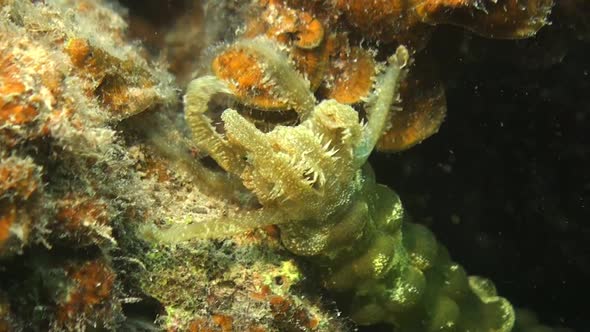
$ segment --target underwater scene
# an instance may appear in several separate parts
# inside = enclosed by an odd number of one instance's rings
[[[301,332],[305,331],[478,332],[590,332],[590,0],[0,0],[0,332],[37,331]]]

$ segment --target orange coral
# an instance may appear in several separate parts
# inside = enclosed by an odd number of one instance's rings
[[[86,86],[86,93],[90,96],[97,96],[106,109],[113,113],[117,117],[126,117],[145,110],[147,106],[154,103],[158,98],[155,88],[156,82],[147,71],[137,65],[133,59],[120,59],[95,46],[91,45],[88,40],[81,38],[71,38],[64,44],[64,51],[68,55],[74,66],[81,70],[76,74],[90,79],[93,83]]]
[[[219,314],[213,314],[210,319],[210,321],[201,318],[193,320],[188,327],[188,331],[193,332],[230,332],[235,330],[233,322],[234,320],[233,318],[227,315]],[[254,326],[241,327],[240,331],[255,332],[264,332],[266,331],[263,327],[254,325]],[[169,329],[169,331],[178,331],[175,329]]]
[[[14,156],[4,158],[0,158],[0,256],[17,252],[28,242],[31,228],[31,224],[33,220],[29,214],[29,209],[23,206],[35,205],[36,201],[32,198],[39,190],[41,186],[40,169],[30,158],[21,158]]]
[[[547,23],[547,17],[553,4],[553,0],[515,0],[502,0],[498,1],[486,0],[480,1],[458,0],[334,0],[335,7],[341,11],[349,23],[369,37],[389,42],[394,40],[412,45],[421,45],[415,41],[424,41],[427,37],[429,29],[425,27],[424,23],[434,25],[443,23],[460,26],[481,35],[493,38],[506,38],[510,39],[525,38],[532,36],[543,26]]]
[[[344,104],[354,104],[360,102],[362,98],[366,97],[370,94],[373,84],[373,80],[377,72],[375,61],[372,54],[365,50],[359,47],[354,47],[349,49],[347,46],[340,50],[338,58],[332,62],[330,67],[331,81],[328,85],[328,90],[325,98],[333,99]]]
[[[408,149],[424,140],[437,132],[446,115],[446,101],[445,92],[440,80],[436,75],[436,70],[430,58],[418,57],[407,77],[400,87],[401,105],[399,110],[392,112],[390,125],[380,138],[376,147],[378,151],[389,152],[396,152]]]
[[[311,90],[314,91],[318,88],[324,79],[329,66],[329,61],[331,53],[329,42],[328,40],[312,50],[308,49],[295,48],[291,50],[291,55],[295,64],[296,69],[303,74],[304,74],[309,81]]]
[[[286,107],[286,103],[276,98],[276,95],[274,82],[265,80],[266,74],[263,67],[261,66],[262,62],[254,55],[241,48],[235,47],[230,47],[213,61],[212,67],[215,74],[219,77],[229,82],[230,87],[235,94],[245,103],[263,109],[278,109]]]
[[[432,29],[427,25],[422,23],[420,18],[412,8],[416,5],[410,0],[332,0],[335,8],[341,12],[344,17],[345,21],[368,38],[389,42],[395,41],[407,45],[416,50],[423,48],[429,38]]]
[[[83,67],[87,69],[95,75],[101,71],[96,68],[96,60],[91,52],[90,44],[84,39],[80,38],[74,38],[69,40],[66,44],[64,49],[69,56],[71,61],[74,66],[79,67]]]
[[[547,17],[553,4],[553,0],[483,0],[479,1],[461,0],[331,0],[331,7],[337,10],[330,14],[321,1],[277,0],[261,0],[253,2],[255,15],[247,19],[244,39],[263,35],[284,46],[298,71],[310,82],[310,90],[327,99],[334,99],[343,104],[357,104],[370,95],[378,65],[373,54],[361,47],[350,47],[348,34],[333,32],[336,20],[342,18],[341,22],[357,32],[378,42],[409,44],[415,53],[426,45],[435,24],[449,24],[459,26],[484,36],[494,38],[525,38],[535,34],[547,21]],[[418,143],[436,132],[444,119],[446,111],[444,89],[436,76],[424,76],[426,69],[419,68],[423,64],[418,64],[402,88],[402,111],[396,113],[390,126],[378,144],[378,150],[394,152],[406,149]],[[218,56],[212,64],[216,75],[227,82],[241,103],[263,110],[284,110],[288,108],[285,101],[277,93],[284,87],[276,86],[267,71],[268,64],[263,59],[239,49],[234,45]],[[266,128],[262,124],[253,119],[259,127]]]
[[[23,125],[32,122],[36,117],[39,114],[37,110],[29,105],[23,105],[17,104],[10,103],[1,105],[0,110],[0,124],[4,124]]]
[[[252,37],[263,34],[270,38],[287,45],[293,44],[294,46],[305,49],[312,49],[319,46],[324,38],[325,30],[324,23],[314,15],[323,13],[317,11],[311,12],[304,6],[293,6],[281,0],[261,0],[256,4],[262,11],[260,14],[262,21],[257,18],[248,21],[247,26],[246,37]]]
[[[553,5],[553,0],[493,0],[482,1],[452,0],[433,0],[429,1],[419,1],[415,7],[416,13],[420,16],[422,21],[431,24],[438,24],[443,23],[460,26],[486,37],[508,39],[517,39],[531,37],[541,28],[547,24],[547,18]]]
[[[3,50],[0,53],[0,96],[3,100],[12,96],[13,95],[17,95],[25,92],[25,86],[23,82],[18,79],[18,68],[15,63],[13,55]]]
[[[302,12],[299,16],[299,20],[302,22],[301,26],[305,27],[299,30],[296,34],[296,40],[294,43],[297,47],[307,49],[311,49],[317,47],[322,42],[324,35],[324,28],[321,22],[306,12]]]
[[[254,4],[260,12],[259,17],[255,17],[249,20],[246,25],[246,30],[243,37],[250,38],[263,35],[287,47],[297,69],[310,81],[313,92],[319,87],[326,69],[330,53],[327,48],[327,34],[328,16],[322,8],[314,5],[311,1],[292,3],[282,0],[261,0]]]

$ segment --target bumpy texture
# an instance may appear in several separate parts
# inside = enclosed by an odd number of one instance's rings
[[[127,38],[126,9],[108,0],[56,0],[38,1],[0,0],[0,331],[84,331],[89,330],[138,331],[204,331],[208,330],[267,331],[285,330],[346,331],[349,327],[319,297],[303,294],[300,268],[279,245],[277,237],[258,232],[224,241],[192,243],[174,249],[148,245],[136,236],[135,228],[142,223],[160,223],[169,220],[200,219],[223,213],[232,189],[219,185],[221,177],[193,160],[197,150],[187,139],[186,126],[179,111],[179,97],[173,76],[164,69],[166,64],[149,57],[146,50]]]
[[[159,241],[174,242],[197,237],[203,238],[224,236],[240,230],[270,224],[280,224],[281,241],[288,250],[298,255],[310,257],[321,269],[325,287],[339,294],[347,294],[353,304],[347,309],[356,323],[366,325],[382,322],[391,323],[401,331],[510,331],[514,323],[514,313],[509,301],[496,295],[493,284],[484,278],[468,277],[459,265],[451,261],[446,251],[425,227],[406,222],[399,198],[389,188],[376,184],[366,160],[388,121],[388,115],[408,63],[408,51],[402,46],[389,60],[388,67],[381,77],[369,107],[367,124],[361,125],[356,112],[349,106],[330,100],[319,103],[299,125],[290,127],[278,126],[265,134],[231,108],[222,112],[223,134],[216,131],[206,116],[214,96],[221,94],[229,97],[235,94],[225,82],[213,76],[200,77],[190,84],[185,97],[185,113],[196,143],[210,155],[222,168],[238,177],[257,198],[261,207],[248,211],[239,211],[223,219],[175,226],[157,235]],[[264,40],[256,40],[248,44],[252,52],[274,59],[280,56],[280,51],[267,46]],[[275,74],[280,75],[281,69],[271,61],[266,61]],[[266,81],[275,84],[271,75]]]
[[[128,39],[126,19],[133,22],[137,15],[121,6],[125,1],[93,0],[0,1],[0,330],[82,331],[86,330],[249,331],[344,331],[356,328],[318,288],[320,283],[288,249],[315,262],[323,273],[324,286],[331,290],[343,308],[362,325],[385,320],[406,329],[423,330],[445,323],[466,326],[477,317],[486,323],[504,303],[481,278],[466,278],[426,230],[407,222],[395,193],[373,182],[369,166],[361,166],[384,130],[390,133],[381,148],[388,151],[405,149],[435,132],[445,114],[444,89],[436,77],[426,76],[418,54],[411,71],[401,53],[391,59],[388,70],[383,60],[397,45],[387,43],[427,38],[431,22],[409,21],[390,42],[364,32],[363,26],[376,27],[370,17],[344,9],[333,11],[336,1],[260,0],[245,6],[243,1],[205,1],[187,4],[180,17],[152,4],[158,20],[175,23],[137,35],[161,39],[151,51]],[[240,19],[238,12],[249,15],[240,41],[215,49],[214,77],[200,78],[190,86],[186,104],[198,105],[188,112],[197,142],[192,143],[178,104],[177,88],[199,64],[200,49],[215,42],[211,36],[223,32],[225,43],[233,40]],[[146,243],[136,228],[145,224],[153,232],[153,225],[187,224],[160,236],[178,241],[193,235],[211,237],[230,234],[263,225],[278,224],[221,240],[201,240],[172,245]],[[534,19],[543,24],[546,11],[537,10],[529,0],[525,16],[511,8],[517,23]],[[489,10],[514,2],[464,1],[472,13],[483,2]],[[385,119],[396,89],[400,89],[402,110]],[[457,292],[436,282],[449,268],[459,274],[448,279]],[[541,327],[530,315],[515,326],[527,331]],[[204,156],[209,153],[229,172],[218,172]],[[429,1],[421,3],[456,5],[455,13],[463,13],[457,1]],[[569,1],[568,12],[572,16],[581,1]],[[239,112],[223,112],[227,102]],[[425,326],[415,327],[416,322],[426,316]],[[400,20],[384,22],[383,31]],[[342,275],[358,281],[354,288]],[[206,15],[200,15],[199,5],[204,3]],[[584,16],[574,22],[585,27]],[[164,70],[168,64],[176,80]],[[474,312],[463,312],[467,302]],[[407,80],[398,84],[407,68]],[[210,13],[223,12],[223,20]],[[357,306],[345,307],[353,298]],[[354,15],[366,22],[353,22]]]

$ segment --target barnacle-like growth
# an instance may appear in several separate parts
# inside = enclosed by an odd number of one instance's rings
[[[375,94],[369,98],[366,123],[362,124],[356,111],[349,106],[333,100],[323,100],[296,126],[278,126],[265,134],[232,108],[222,112],[223,133],[216,131],[206,113],[211,102],[218,94],[235,95],[228,84],[213,75],[196,79],[189,85],[185,99],[185,114],[196,144],[206,151],[223,169],[239,178],[258,200],[260,207],[252,210],[240,209],[228,216],[186,225],[177,225],[156,235],[161,242],[175,242],[192,238],[219,237],[250,228],[270,224],[279,224],[282,244],[294,254],[310,257],[321,269],[325,287],[352,300],[347,310],[357,323],[365,325],[381,322],[391,323],[401,331],[510,331],[514,322],[514,312],[507,300],[497,296],[492,283],[482,278],[468,276],[459,265],[451,261],[446,251],[425,227],[405,222],[404,211],[398,196],[386,186],[376,184],[367,160],[389,120],[389,111],[397,95],[400,79],[405,75],[409,54],[405,47],[400,47],[388,61],[388,67],[378,79]]]

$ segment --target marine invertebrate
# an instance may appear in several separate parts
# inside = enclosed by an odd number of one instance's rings
[[[288,250],[298,255],[310,257],[322,270],[324,286],[338,294],[346,294],[354,299],[347,311],[359,325],[387,322],[397,326],[400,331],[438,331],[442,329],[496,331],[510,331],[514,322],[514,312],[507,300],[496,295],[493,284],[486,279],[468,276],[459,265],[451,261],[447,252],[425,227],[407,222],[399,197],[387,187],[376,184],[370,166],[365,163],[389,120],[389,111],[398,93],[400,79],[406,74],[409,54],[405,47],[400,47],[388,60],[388,67],[378,81],[376,92],[370,99],[366,124],[361,125],[358,114],[349,106],[333,100],[324,100],[303,116],[301,123],[295,126],[277,126],[265,134],[233,109],[226,109],[221,116],[224,132],[217,132],[206,115],[211,102],[216,95],[236,96],[228,84],[214,76],[199,77],[189,85],[185,99],[185,114],[196,143],[210,155],[223,169],[239,178],[258,200],[260,208],[238,210],[220,218],[189,224],[177,224],[154,236],[161,242],[176,242],[189,239],[223,236],[253,227],[278,223],[281,233],[281,241]],[[272,51],[276,54],[259,53],[272,60],[280,51],[267,48],[264,40],[252,40],[249,47]]]
[[[419,53],[416,57],[414,66],[409,71],[406,79],[402,82],[400,87],[401,103],[387,129],[380,138],[376,147],[378,151],[395,152],[405,150],[421,142],[438,131],[446,115],[446,98],[444,88],[442,83],[437,75],[437,71],[430,57]]]
[[[240,177],[245,186],[255,194],[263,208],[240,217],[246,230],[261,220],[269,220],[269,224],[308,219],[325,219],[348,203],[358,189],[351,181],[358,176],[358,169],[364,164],[385,126],[389,107],[392,103],[399,78],[408,56],[406,48],[400,48],[394,57],[390,58],[393,63],[382,80],[386,81],[380,88],[379,97],[374,100],[369,110],[370,118],[365,127],[360,126],[357,113],[349,106],[340,104],[333,100],[327,100],[302,114],[304,121],[298,126],[292,127],[278,126],[269,133],[262,133],[234,110],[226,110],[222,115],[225,132],[225,137],[215,131],[205,113],[210,99],[218,93],[233,94],[228,85],[217,77],[207,76],[193,81],[189,86],[185,101],[187,120],[198,145],[204,149],[227,171]],[[268,47],[266,40],[253,40],[250,47],[264,49],[270,59],[280,56],[278,50]],[[315,100],[309,91],[302,96],[298,93],[288,97],[294,105],[308,105],[300,101]],[[291,86],[305,87],[305,81],[293,72]],[[302,208],[301,202],[311,202]],[[220,230],[209,230],[215,235]],[[330,178],[329,173],[338,174]],[[310,149],[302,151],[301,146]]]
[[[492,38],[513,39],[526,38],[532,36],[547,23],[547,18],[553,4],[553,0],[502,0],[498,1],[488,0],[375,0],[368,1],[355,0],[333,0],[334,5],[347,19],[350,24],[370,37],[387,41],[396,40],[402,42],[410,41],[416,48],[421,48],[428,39],[431,25],[444,24],[456,25],[474,32],[480,35]]]
[[[178,100],[173,78],[160,65],[162,59],[155,59],[126,35],[123,8],[107,0],[20,1],[8,0],[0,3],[0,272],[0,329],[56,331],[113,330],[134,330],[130,325],[141,325],[140,331],[160,329],[186,331],[190,321],[204,317],[214,331],[222,325],[235,330],[269,330],[276,325],[290,328],[299,309],[304,308],[318,317],[320,329],[343,331],[341,318],[314,297],[304,296],[301,288],[284,289],[280,295],[269,289],[268,298],[256,299],[251,295],[259,291],[268,279],[264,273],[274,270],[278,260],[288,260],[286,250],[274,251],[279,239],[267,240],[259,246],[273,246],[264,251],[252,244],[254,236],[228,243],[222,250],[212,243],[182,253],[178,249],[166,256],[157,248],[150,251],[130,230],[134,225],[176,218],[201,217],[205,212],[222,211],[227,202],[211,193],[212,171],[193,162],[195,157],[204,154],[189,142],[176,107]],[[289,310],[273,317],[270,300],[276,294],[292,305]],[[139,310],[139,319],[125,312],[139,301],[154,311]],[[209,268],[221,262],[218,257],[232,254],[215,273]],[[176,31],[183,44],[187,34]],[[154,322],[162,312],[169,315]],[[191,61],[198,62],[191,50]]]
[[[367,39],[374,43],[404,44],[415,54],[425,48],[436,25],[455,25],[487,38],[504,39],[521,39],[535,35],[540,28],[547,24],[547,19],[553,4],[553,0],[530,0],[526,1],[510,0],[497,1],[417,0],[381,0],[363,1],[334,0],[325,2],[317,1],[261,0],[251,2],[241,38],[250,39],[260,36],[266,36],[286,50],[296,69],[308,80],[312,91],[322,98],[332,98],[342,103],[362,105],[372,88],[375,76],[379,73],[376,58],[377,50],[353,45]],[[416,78],[426,71],[419,62],[411,71],[412,78],[404,84],[410,88],[401,89],[403,116],[405,120],[391,123],[377,147],[379,151],[395,152],[409,148],[435,133],[445,117],[446,109],[444,89],[438,78],[431,76],[427,80],[434,83],[417,82]],[[233,90],[239,89],[238,98],[242,102],[263,111],[289,108],[278,98],[273,98],[273,91],[268,91],[263,62],[252,56],[237,55],[235,43],[219,54],[213,62],[214,73],[229,83]],[[243,77],[243,71],[251,73]]]
[[[462,27],[489,38],[516,39],[527,38],[535,35],[541,28],[547,24],[547,18],[553,5],[553,0],[502,0],[498,1],[482,0],[437,0],[435,1],[419,1],[415,8],[422,21],[431,24],[449,24]]]

